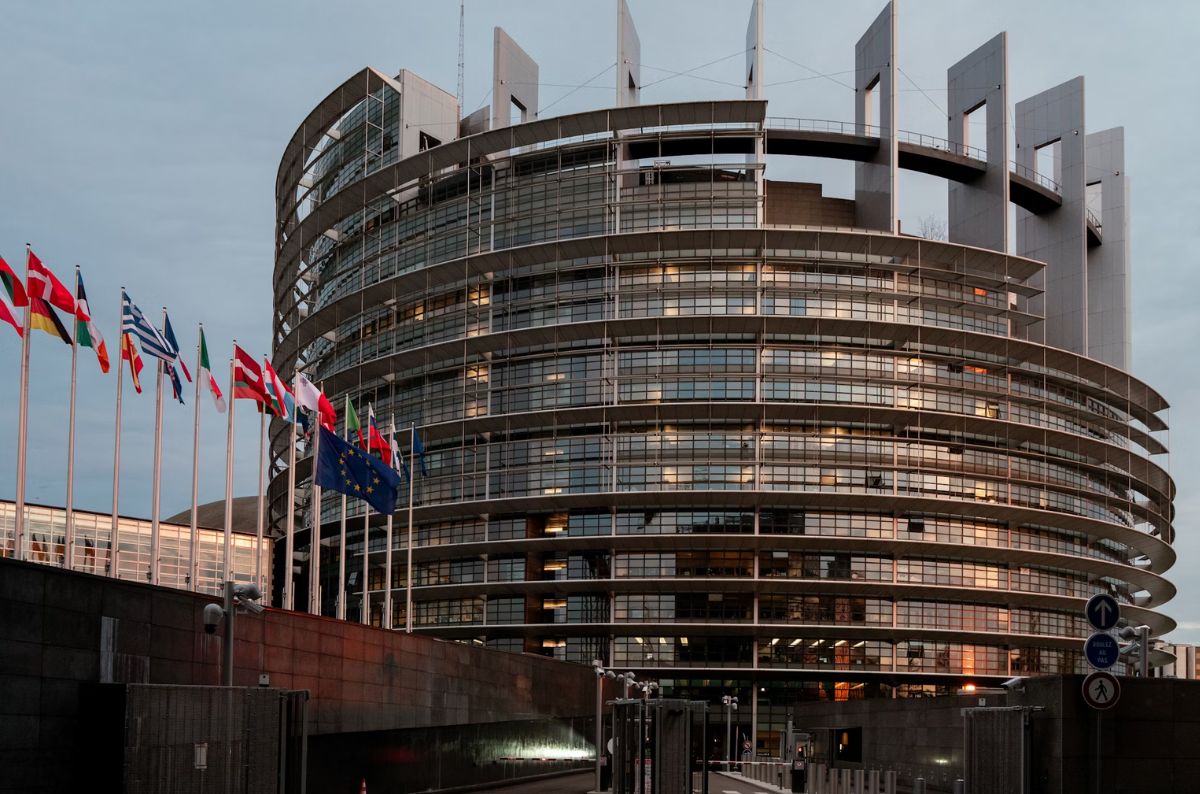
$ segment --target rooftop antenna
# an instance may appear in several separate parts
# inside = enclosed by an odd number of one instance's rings
[[[457,98],[459,109],[459,116],[461,120],[463,111],[464,93],[464,32],[465,10],[465,0],[460,0],[460,12],[458,42],[458,65]]]

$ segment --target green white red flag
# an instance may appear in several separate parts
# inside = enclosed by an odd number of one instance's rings
[[[217,410],[223,414],[226,410],[226,403],[217,381],[211,371],[210,362],[203,328],[200,328],[200,371],[198,376],[202,383],[207,383],[209,390]]]

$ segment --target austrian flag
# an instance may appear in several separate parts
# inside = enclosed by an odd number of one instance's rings
[[[269,406],[269,400],[263,381],[263,374],[255,359],[235,344],[233,360],[234,372],[234,385],[232,398],[237,399],[251,399]]]

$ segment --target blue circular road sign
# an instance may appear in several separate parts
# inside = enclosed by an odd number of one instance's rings
[[[1120,611],[1118,603],[1112,596],[1105,594],[1096,594],[1089,599],[1085,607],[1085,614],[1090,624],[1099,631],[1108,631],[1115,627],[1120,616]]]
[[[1084,648],[1087,660],[1092,667],[1103,670],[1111,667],[1118,661],[1120,648],[1118,642],[1110,635],[1102,633],[1094,633],[1086,640]]]

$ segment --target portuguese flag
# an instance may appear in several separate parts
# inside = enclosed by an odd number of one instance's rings
[[[201,383],[207,383],[217,410],[223,414],[226,410],[226,403],[218,384],[212,373],[203,327],[201,325],[200,332],[200,371],[198,376]]]
[[[28,299],[21,280],[6,262],[0,257],[0,284],[3,288],[0,292],[0,320],[13,326],[19,336],[23,336],[23,322],[17,319],[16,308],[28,306]]]

